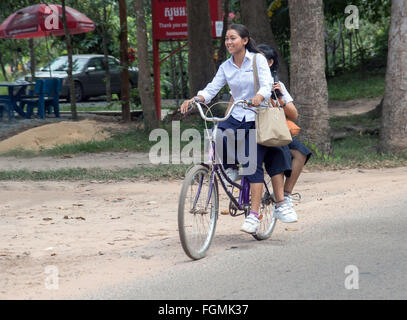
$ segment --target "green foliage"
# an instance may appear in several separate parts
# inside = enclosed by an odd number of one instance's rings
[[[288,4],[288,0],[274,0],[270,2],[267,13],[270,19],[271,27],[273,31],[273,34],[279,46],[280,51],[284,58],[289,62],[290,52],[290,22]]]
[[[353,5],[358,7],[359,13],[361,17],[370,21],[371,23],[375,23],[380,20],[384,17],[390,17],[390,10],[391,0],[354,0],[350,2],[341,0],[323,0],[324,7],[324,11],[325,19],[330,23],[336,20],[344,17],[345,13],[344,14],[345,8],[349,5]]]
[[[329,154],[326,154],[322,152],[317,148],[316,144],[306,141],[304,143],[305,147],[306,146],[310,149],[312,153],[314,158],[317,157],[315,158],[319,161],[325,162],[333,159],[332,158]]]
[[[383,96],[385,87],[385,77],[384,72],[380,73],[348,73],[328,79],[328,94],[330,100],[348,100],[362,98],[373,98]]]

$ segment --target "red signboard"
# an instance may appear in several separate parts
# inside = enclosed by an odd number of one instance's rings
[[[152,0],[153,26],[153,34],[155,40],[167,40],[176,39],[178,40],[187,38],[187,10],[186,1],[174,0]],[[209,0],[210,14],[212,25],[212,34],[214,38],[220,38],[221,36],[223,26],[222,7],[222,0]]]
[[[187,20],[187,10],[186,1],[178,0],[152,0],[153,35],[153,47],[154,81],[154,91],[156,108],[158,119],[162,118],[161,117],[160,76],[160,64],[159,45],[160,41],[177,40],[186,40],[188,35]],[[215,38],[221,38],[223,27],[223,23],[222,0],[207,0],[209,4],[211,22],[212,24],[212,36]],[[196,0],[199,1],[206,1],[204,0]]]

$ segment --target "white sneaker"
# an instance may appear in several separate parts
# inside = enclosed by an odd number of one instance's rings
[[[293,200],[292,195],[284,195],[284,199],[287,204],[292,208],[294,207],[293,202]],[[271,197],[273,202],[276,203],[277,201],[275,196],[273,192],[271,195]]]
[[[280,207],[275,206],[273,214],[273,218],[274,217],[280,220],[285,223],[290,223],[297,222],[298,220],[295,210],[286,203],[283,204],[279,206]]]
[[[284,195],[284,199],[287,204],[292,208],[294,208],[292,197],[291,195]]]
[[[256,233],[260,224],[260,220],[254,215],[253,214],[249,214],[246,218],[243,224],[240,229],[242,231],[251,234]]]

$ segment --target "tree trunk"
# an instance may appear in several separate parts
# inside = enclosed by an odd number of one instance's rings
[[[337,50],[336,42],[337,41],[333,40],[333,44],[332,57],[332,74],[335,75],[336,65],[336,48]]]
[[[278,74],[279,78],[286,86],[289,91],[290,87],[289,77],[287,64],[281,54],[278,46],[275,40],[267,13],[267,0],[241,0],[240,2],[242,19],[244,25],[248,28],[252,38],[254,39],[257,44],[264,43],[271,45],[277,51],[279,62],[279,69]]]
[[[181,97],[182,99],[187,98],[188,95],[187,91],[187,81],[185,81],[184,70],[184,65],[183,67],[184,60],[182,56],[182,50],[179,50],[178,55],[179,70],[181,79]],[[178,49],[180,49],[181,45],[178,41]]]
[[[145,12],[143,2],[143,0],[134,0],[134,6],[136,18],[137,34],[137,49],[139,69],[139,76],[138,85],[144,118],[145,127],[149,129],[157,128],[159,125],[159,120],[157,117],[154,95],[152,90],[152,86],[150,65],[148,57],[148,47],[145,17]]]
[[[328,50],[328,40],[326,37],[326,40],[324,42],[325,60],[325,71],[326,75],[330,76],[329,70],[330,72],[329,68],[329,64],[328,57],[329,57]]]
[[[407,28],[407,3],[403,0],[392,0],[391,13],[391,23],[389,33],[389,43],[386,74],[386,84],[383,105],[383,109],[379,145],[380,151],[398,153],[407,151],[407,127],[406,123],[407,115],[407,57],[406,52],[407,34],[405,31]]]
[[[365,53],[365,49],[364,49],[362,40],[358,29],[355,29],[355,44],[359,52],[359,56],[360,62],[362,69],[362,73],[364,74],[366,70]]]
[[[32,38],[31,37],[28,41],[30,53],[30,68],[32,81],[35,81],[35,75],[36,65],[35,54],[34,43],[34,39]]]
[[[126,122],[131,122],[130,105],[130,90],[129,83],[128,60],[128,40],[127,17],[127,7],[126,0],[119,0],[120,31],[120,54],[121,76],[120,75],[121,83],[121,90],[122,112],[122,120]]]
[[[340,35],[340,39],[342,48],[342,68],[344,69],[346,67],[345,52],[345,45],[344,36],[344,32],[342,31]],[[341,28],[343,28],[343,25],[341,25]]]
[[[172,94],[174,99],[176,99],[176,105],[179,105],[179,92],[177,83],[176,68],[176,63],[174,55],[172,55],[171,56],[170,59],[172,86]],[[172,53],[174,50],[173,42],[171,41],[170,40],[170,43],[171,55]]]
[[[328,104],[328,94],[325,73],[324,26],[324,20],[322,4],[322,0],[311,0],[307,1],[299,0],[289,0],[289,4],[291,35],[291,66],[290,70],[291,78],[291,92],[299,112],[299,124],[302,129],[300,135],[300,139],[316,145],[319,151],[326,154],[330,153],[330,134]]]
[[[223,27],[220,46],[218,53],[218,58],[216,62],[216,68],[218,69],[221,64],[226,60],[226,52],[225,39],[228,26],[228,18],[230,10],[229,7],[230,0],[224,0],[224,5],[223,10],[224,12]]]
[[[106,98],[108,103],[110,103],[112,98],[111,89],[111,82],[110,69],[108,61],[108,46],[107,39],[108,35],[106,31],[105,25],[108,21],[107,18],[107,14],[106,5],[104,5],[103,8],[103,23],[101,24],[103,36],[103,42],[104,60],[106,76],[105,80],[106,82]]]
[[[7,73],[5,69],[5,66],[2,59],[2,54],[0,51],[0,64],[4,79],[6,80],[4,81],[8,81],[8,77]]]
[[[350,31],[349,34],[349,57],[350,67],[352,67],[353,60],[352,57],[353,53],[352,44],[352,31]]]
[[[213,58],[213,45],[210,16],[209,11],[209,1],[186,0],[187,7],[188,39],[189,52],[188,59],[189,87],[191,96],[196,95],[198,91],[204,88],[212,79],[215,73],[215,64]]]
[[[78,118],[76,106],[76,97],[75,86],[72,73],[73,68],[72,55],[72,46],[71,37],[69,31],[67,27],[66,19],[65,0],[62,0],[62,21],[64,29],[68,56],[68,78],[70,90],[69,89],[70,93],[71,111],[72,117],[73,120],[77,120]]]

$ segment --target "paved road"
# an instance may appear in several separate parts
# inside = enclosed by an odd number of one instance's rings
[[[221,249],[217,248],[215,235],[214,250],[203,260],[192,262],[183,262],[160,273],[123,284],[101,290],[85,297],[95,299],[278,299],[407,299],[407,249],[406,239],[407,229],[407,198],[389,198],[388,202],[379,206],[374,202],[342,215],[321,212],[318,224],[306,223],[299,231],[287,232],[278,235],[276,240],[269,240],[261,242],[251,241],[236,241],[236,246]],[[345,283],[352,285],[358,284],[359,289],[345,289]],[[353,266],[349,271],[345,274],[346,266]],[[284,226],[295,228],[294,224]]]

